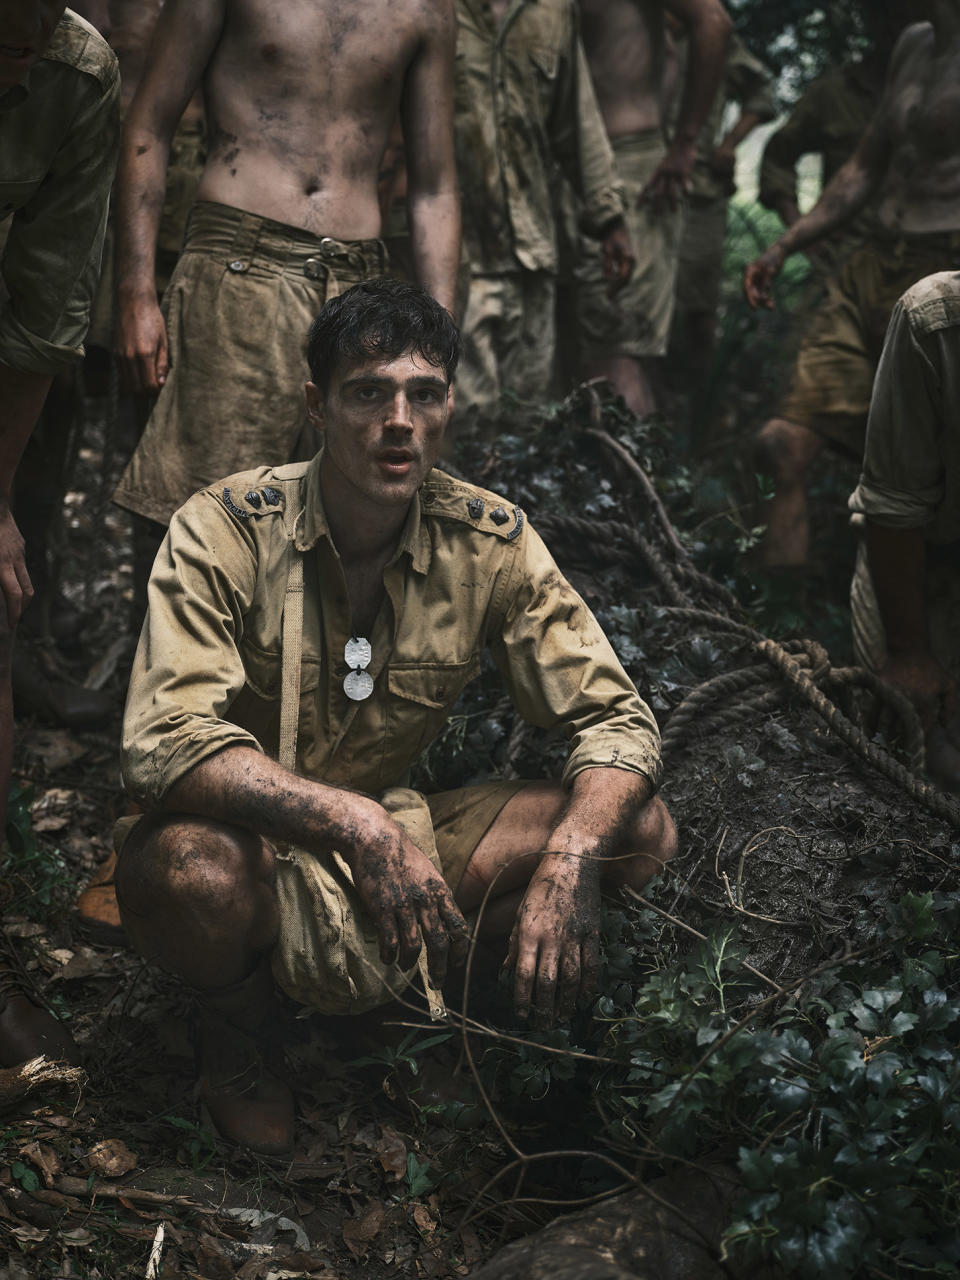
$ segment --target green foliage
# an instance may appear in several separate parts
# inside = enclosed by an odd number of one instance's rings
[[[194,1172],[200,1172],[206,1169],[214,1158],[217,1150],[217,1141],[215,1136],[203,1127],[184,1118],[172,1115],[166,1115],[161,1118],[171,1126],[187,1135],[185,1142],[185,1149]]]
[[[788,101],[798,96],[801,86],[833,66],[862,53],[867,44],[861,7],[855,4],[810,5],[810,0],[727,0],[738,32],[755,54],[780,76],[780,91]],[[884,0],[864,0],[864,4],[881,5]]]
[[[10,1169],[12,1176],[25,1191],[32,1193],[40,1188],[40,1180],[36,1172],[22,1161],[16,1160],[11,1164]]]
[[[960,1069],[955,1056],[960,1027],[960,957],[954,944],[960,922],[960,894],[907,894],[888,907],[863,955],[812,975],[793,996],[778,999],[743,967],[745,951],[729,924],[716,929],[678,964],[639,971],[643,956],[656,956],[654,917],[644,911],[632,920],[619,911],[607,914],[607,968],[594,1012],[603,1039],[589,1048],[609,1064],[574,1069],[572,1059],[544,1053],[534,1042],[488,1050],[482,1068],[491,1092],[504,1103],[517,1092],[534,1101],[576,1073],[576,1094],[596,1098],[608,1141],[620,1160],[640,1155],[669,1167],[672,1158],[694,1159],[717,1150],[736,1151],[744,1191],[724,1238],[724,1251],[741,1275],[770,1262],[805,1280],[846,1280],[860,1275],[960,1274],[960,1169],[955,1158],[960,1131]],[[571,1043],[565,1030],[553,1030],[539,1042],[557,1047]]]
[[[420,1161],[413,1152],[408,1152],[405,1180],[407,1195],[412,1199],[417,1199],[427,1194],[434,1189],[437,1183],[431,1171],[433,1165],[428,1161]]]
[[[31,820],[33,789],[13,783],[9,791],[6,830],[6,849],[3,864],[3,875],[15,882],[19,891],[14,899],[15,908],[34,918],[40,918],[54,905],[59,892],[64,890],[70,885],[70,874],[66,863],[57,851],[45,848],[37,843]]]

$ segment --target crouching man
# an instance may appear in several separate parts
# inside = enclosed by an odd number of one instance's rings
[[[660,771],[657,726],[588,609],[563,577],[521,511],[507,500],[433,470],[450,414],[460,338],[447,312],[418,287],[381,279],[358,285],[325,305],[310,330],[307,410],[325,443],[312,462],[247,471],[197,493],[174,517],[150,579],[148,612],[133,671],[124,725],[123,766],[127,788],[149,811],[122,840],[116,887],[123,923],[136,949],[202,991],[198,1054],[202,1096],[222,1136],[262,1151],[282,1151],[293,1141],[293,1099],[276,1062],[276,989],[323,1012],[362,1011],[403,987],[420,956],[428,991],[467,950],[465,914],[477,910],[489,889],[483,928],[508,936],[517,1012],[545,1019],[565,1015],[596,978],[600,882],[641,886],[675,852],[675,830],[655,791]],[[478,673],[484,649],[499,666],[520,714],[537,725],[563,728],[571,747],[562,782],[496,782],[425,797],[401,785],[411,764],[442,728],[461,690]]]

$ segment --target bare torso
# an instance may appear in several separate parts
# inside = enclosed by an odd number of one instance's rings
[[[893,232],[919,233],[960,230],[960,41],[939,40],[932,26],[925,24],[908,29],[891,65],[891,81],[883,100],[884,122],[889,140],[889,162],[878,194],[877,215],[881,227]]]
[[[583,39],[598,103],[610,138],[661,127],[663,118],[664,22],[662,0],[580,0]]]
[[[381,234],[377,185],[380,164],[399,108],[407,70],[429,29],[434,6],[430,0],[260,0],[227,0],[223,28],[205,74],[204,90],[208,129],[208,156],[198,198],[230,205],[317,233],[345,239],[371,238]]]

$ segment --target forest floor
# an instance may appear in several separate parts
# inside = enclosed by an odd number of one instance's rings
[[[505,1242],[548,1222],[559,1205],[611,1189],[604,1151],[642,1178],[651,1156],[630,1151],[630,1126],[597,1114],[576,1067],[560,1072],[550,1051],[576,1045],[597,1054],[608,1032],[602,1002],[566,1033],[540,1035],[546,1058],[527,1051],[495,981],[480,975],[469,1009],[485,1028],[468,1037],[490,1105],[478,1093],[458,1027],[435,1028],[414,1008],[391,1010],[384,1021],[305,1019],[290,1050],[299,1108],[297,1152],[287,1161],[261,1160],[218,1143],[195,1100],[187,999],[180,987],[124,949],[86,941],[71,910],[75,893],[110,849],[113,821],[128,809],[119,781],[117,740],[125,681],[132,655],[130,533],[125,515],[105,501],[116,473],[116,457],[104,456],[101,406],[93,405],[71,492],[60,564],[63,587],[86,611],[83,652],[70,674],[108,689],[117,701],[114,722],[93,734],[18,721],[15,764],[21,838],[3,870],[3,922],[14,953],[85,1050],[87,1079],[42,1086],[0,1114],[0,1279],[144,1277],[162,1223],[163,1276],[205,1280],[466,1275]],[[731,927],[754,968],[781,987],[856,947],[886,904],[905,892],[957,890],[955,834],[866,766],[800,704],[794,703],[690,742],[670,759],[662,793],[681,830],[681,854],[641,902],[609,903],[606,996],[632,971],[661,972],[690,954],[693,934]],[[735,425],[720,427],[696,459],[685,457],[662,427],[636,447],[697,562],[743,594],[755,625],[789,635],[802,620],[846,662],[843,605],[851,555],[838,494],[846,480],[825,472],[815,508],[823,577],[805,603],[794,587],[760,582],[751,568],[758,518],[751,470]],[[655,580],[626,558],[605,563],[601,537],[594,546],[558,547],[557,558],[604,624],[628,669],[662,720],[701,680],[743,662],[744,641],[670,618]],[[536,437],[512,436],[491,449],[468,447],[456,461],[467,476],[520,502],[536,525],[539,513],[644,523],[634,499],[560,413]],[[495,679],[487,672],[424,764],[420,784],[440,788],[504,770],[531,777],[557,767],[561,745],[516,731]],[[445,1101],[437,1077],[461,1081],[463,1101]],[[617,412],[604,425],[618,434]]]

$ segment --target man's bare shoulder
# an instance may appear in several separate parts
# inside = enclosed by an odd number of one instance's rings
[[[918,72],[918,66],[932,56],[936,43],[936,35],[931,22],[918,22],[907,27],[900,36],[891,55],[887,78],[887,89],[897,86],[903,80],[912,80]]]

